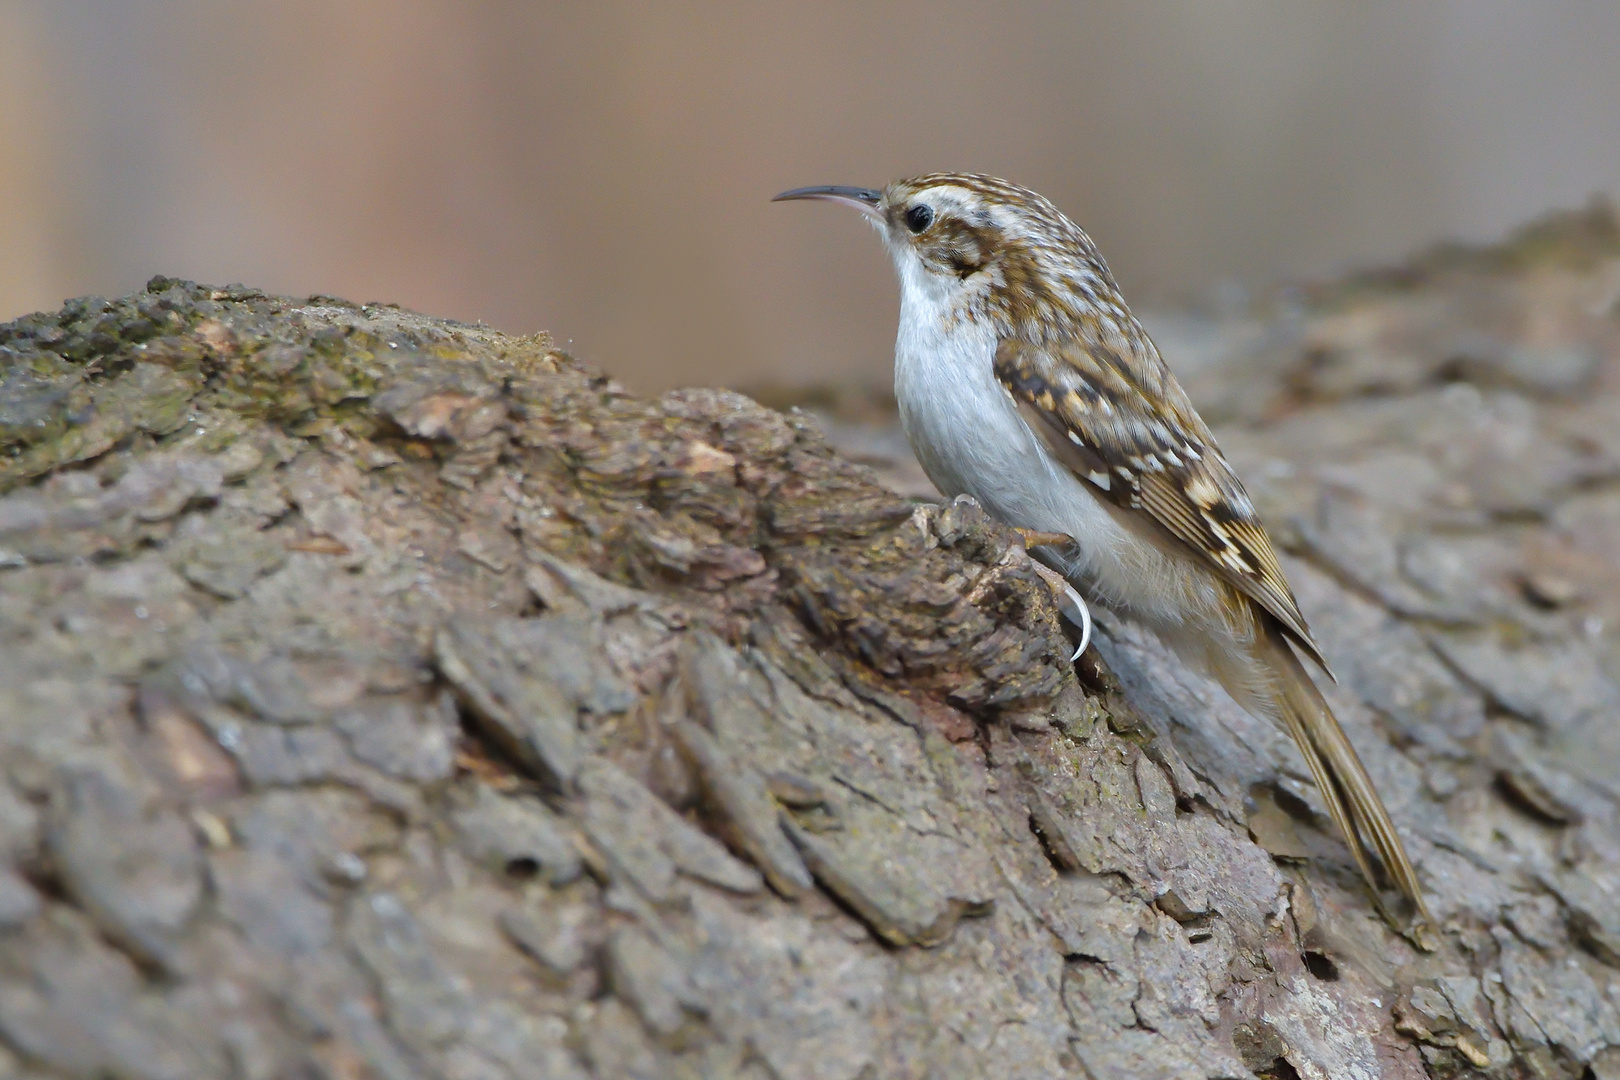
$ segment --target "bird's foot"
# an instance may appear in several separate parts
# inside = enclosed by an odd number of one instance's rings
[[[1084,599],[1066,578],[1037,561],[1032,560],[1032,564],[1040,575],[1055,592],[1060,612],[1070,623],[1080,628],[1081,636],[1075,652],[1069,659],[1071,664],[1084,654],[1089,645],[1092,634],[1092,619],[1087,605]],[[1063,541],[1068,541],[1069,537],[1063,537]]]

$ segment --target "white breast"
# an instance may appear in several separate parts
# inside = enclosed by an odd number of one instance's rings
[[[1067,570],[1090,598],[1115,609],[1131,611],[1155,624],[1172,615],[1162,585],[1173,561],[1124,527],[1085,484],[1052,458],[994,375],[995,330],[982,320],[952,319],[952,281],[919,268],[902,266],[901,314],[896,349],[895,388],[903,429],[924,471],[945,496],[971,495],[991,514],[1010,525],[1071,535],[1079,544],[1079,557]]]

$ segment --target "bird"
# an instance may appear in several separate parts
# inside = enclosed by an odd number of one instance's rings
[[[854,207],[876,228],[891,257],[900,281],[900,312],[894,360],[894,386],[903,432],[930,481],[947,497],[970,496],[992,516],[1025,534],[1031,553],[1095,604],[1145,626],[1191,664],[1208,672],[1251,714],[1281,725],[1294,740],[1379,912],[1400,928],[1382,899],[1374,859],[1414,912],[1408,931],[1420,938],[1432,921],[1414,866],[1371,778],[1305,664],[1332,673],[1297,604],[1250,495],[1145,329],[1132,314],[1092,239],[1045,197],[1005,180],[979,174],[933,173],[870,188],[823,184],[784,191],[772,201],[826,200]]]

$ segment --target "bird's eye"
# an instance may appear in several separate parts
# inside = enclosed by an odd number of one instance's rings
[[[914,234],[919,234],[925,230],[934,222],[935,214],[931,207],[926,204],[915,204],[903,214],[905,223],[910,232]]]

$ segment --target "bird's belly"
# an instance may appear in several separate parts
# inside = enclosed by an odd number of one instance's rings
[[[902,355],[897,357],[896,392],[904,432],[924,471],[945,496],[970,495],[993,516],[1010,525],[1073,536],[1078,549],[1065,554],[1063,569],[1092,600],[1138,617],[1155,626],[1177,624],[1198,578],[1178,559],[1126,527],[1089,486],[1053,458],[994,377],[987,355],[980,370],[970,375],[959,365],[946,378],[928,377]]]
[[[946,393],[900,403],[902,425],[924,471],[945,496],[971,495],[990,513],[1009,524],[1037,530],[1068,531],[1077,515],[1084,515],[1096,501],[1055,464],[997,385],[983,396]],[[1107,523],[1099,521],[1084,530],[1088,535]]]

